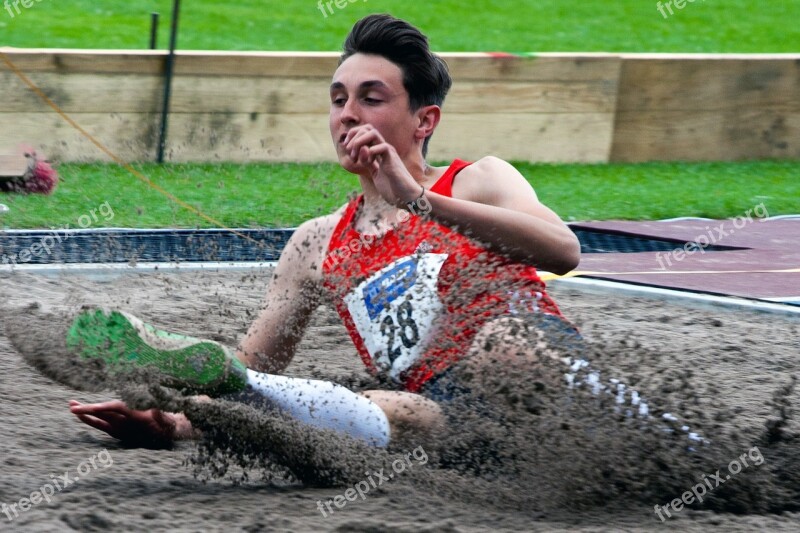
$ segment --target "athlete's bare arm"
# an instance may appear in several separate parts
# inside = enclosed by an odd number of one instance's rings
[[[578,265],[580,254],[579,240],[554,212],[540,203],[533,189],[516,169],[504,161],[494,157],[486,157],[460,172],[454,183],[452,198],[428,191],[433,182],[427,182],[425,196],[431,206],[430,217],[446,226],[452,226],[484,243],[488,248],[522,262],[560,274],[567,273]],[[369,124],[352,127],[342,143],[353,161],[365,171],[377,191],[387,202],[398,207],[403,207],[416,200],[421,192],[421,183],[416,181],[394,147],[388,143],[377,129]],[[439,121],[431,119],[431,125]]]
[[[426,197],[432,207],[431,216],[442,224],[459,227],[461,231],[483,242],[490,248],[515,259],[558,274],[565,274],[576,267],[580,257],[580,245],[576,236],[563,222],[558,215],[539,201],[532,187],[516,169],[506,162],[495,157],[486,157],[461,171],[455,179],[451,198],[434,193],[426,192]]]
[[[237,357],[254,370],[267,373],[278,373],[284,370],[293,358],[297,345],[301,339],[313,311],[319,304],[321,292],[322,268],[331,234],[341,215],[337,212],[331,215],[313,219],[301,225],[292,236],[282,253],[270,284],[260,313],[237,348]]]

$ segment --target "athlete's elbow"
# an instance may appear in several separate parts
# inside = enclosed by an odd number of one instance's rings
[[[573,233],[573,239],[567,239],[559,249],[557,254],[555,254],[547,269],[553,273],[559,275],[564,275],[577,268],[580,261],[580,243]]]
[[[559,262],[554,262],[542,268],[545,270],[557,275],[561,276],[565,275],[575,269],[578,263],[563,261]]]
[[[552,273],[559,275],[565,275],[574,270],[579,265],[579,260],[565,260],[555,265],[549,269]]]

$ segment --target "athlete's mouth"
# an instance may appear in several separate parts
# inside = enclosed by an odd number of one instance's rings
[[[343,144],[345,139],[347,135],[347,133],[345,133],[341,135],[339,139],[339,144]]]

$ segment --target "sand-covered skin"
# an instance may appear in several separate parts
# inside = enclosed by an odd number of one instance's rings
[[[489,423],[461,412],[458,430],[438,442],[409,442],[384,454],[325,440],[325,456],[310,459],[335,465],[366,467],[364,473],[341,469],[348,482],[373,479],[381,467],[386,475],[404,454],[406,469],[325,518],[316,504],[344,494],[347,487],[313,488],[283,476],[273,450],[246,449],[251,461],[243,471],[229,455],[206,461],[214,449],[183,441],[171,450],[131,449],[77,421],[67,410],[67,400],[95,401],[113,398],[111,393],[78,392],[52,381],[32,368],[3,334],[0,338],[0,401],[4,474],[0,489],[0,503],[14,504],[68,470],[74,478],[80,465],[106,448],[114,464],[90,468],[84,464],[84,478],[10,521],[0,513],[0,523],[22,530],[268,530],[415,531],[548,530],[580,527],[592,530],[632,529],[647,530],[663,527],[652,510],[689,489],[705,474],[712,474],[757,443],[766,462],[744,470],[714,492],[710,508],[674,511],[669,526],[699,531],[718,524],[729,530],[797,530],[800,526],[797,509],[798,423],[790,416],[785,424],[777,414],[800,405],[800,393],[788,389],[792,374],[800,375],[798,321],[770,315],[688,308],[647,299],[599,296],[553,287],[551,292],[563,310],[602,353],[592,355],[603,376],[613,374],[650,395],[653,407],[680,414],[715,445],[694,455],[675,450],[685,446],[685,436],[660,432],[657,424],[613,415],[608,403],[576,390],[570,402],[548,390],[537,396],[523,389],[506,391],[490,409],[500,409]],[[235,345],[258,311],[269,273],[193,273],[129,276],[109,282],[93,282],[77,277],[45,278],[16,273],[0,277],[3,307],[23,313],[33,303],[44,313],[61,314],[87,304],[121,308],[163,328]],[[369,381],[343,327],[330,307],[319,308],[288,375],[330,378],[362,388]],[[196,419],[258,422],[258,414],[219,402],[190,413]],[[469,457],[487,436],[505,435],[493,456]],[[559,368],[546,364],[521,382],[546,385]],[[270,444],[270,435],[251,434],[247,446]],[[561,413],[572,425],[561,428],[548,413]],[[427,465],[409,454],[416,448],[426,451]],[[521,379],[497,373],[494,385]],[[229,469],[222,479],[213,477],[220,463]],[[433,467],[444,458],[450,470]],[[273,481],[260,479],[266,468]],[[584,431],[595,420],[594,433]]]

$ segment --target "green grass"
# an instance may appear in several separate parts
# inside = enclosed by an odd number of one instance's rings
[[[199,0],[182,3],[178,48],[186,49],[253,50],[339,50],[344,36],[355,20],[372,12],[388,12],[413,22],[427,32],[436,51],[528,51],[691,52],[797,52],[800,41],[800,2],[787,0],[697,0],[665,19],[656,8],[656,0],[440,0],[433,2],[398,0],[357,1],[324,17],[314,0],[284,0],[277,2],[250,0],[227,2]],[[110,0],[98,1],[76,0],[66,3],[54,0],[38,0],[12,18],[0,3],[0,44],[21,47],[112,48],[136,49],[148,47],[150,11],[160,11],[162,18],[159,45],[166,48],[171,4],[169,0]]]
[[[743,162],[679,164],[657,163],[626,165],[541,165],[522,163],[515,164],[534,186],[542,202],[551,207],[566,220],[656,219],[686,216],[717,218],[735,217],[762,203],[771,215],[800,213],[800,169],[795,162]],[[172,194],[228,227],[281,227],[294,226],[309,218],[334,211],[358,188],[358,180],[334,164],[307,165],[299,164],[240,164],[168,165],[142,164],[137,169]],[[9,205],[11,212],[0,216],[0,225],[18,228],[77,227],[81,216],[90,217],[92,208],[96,213],[92,226],[141,227],[214,227],[211,223],[172,202],[121,167],[103,164],[63,164],[58,168],[63,181],[52,196],[5,195],[0,201]],[[100,215],[99,207],[107,201],[114,217]]]
[[[800,1],[696,0],[666,19],[657,11],[655,0],[440,0],[432,3],[391,0],[356,1],[323,17],[315,0],[217,2],[206,0],[183,3],[179,49],[266,50],[337,50],[354,21],[370,12],[389,12],[413,22],[429,35],[435,51],[512,51],[709,52],[796,52],[800,39]],[[543,201],[568,220],[601,219],[653,219],[680,216],[731,217],[764,201],[771,215],[800,212],[798,163],[761,162],[720,164],[562,165],[517,165],[533,184]],[[289,226],[337,208],[357,186],[357,180],[334,165],[144,165],[138,167],[158,184],[226,226]],[[6,195],[0,201],[10,205],[11,213],[0,216],[0,226],[26,228],[72,225],[106,201],[114,210],[114,219],[105,225],[136,227],[204,227],[213,225],[162,196],[117,166],[64,164],[59,167],[63,182],[53,197]],[[61,2],[41,0],[12,18],[0,5],[0,45],[24,47],[109,48],[138,49],[147,47],[150,11],[159,11],[162,16],[159,44],[166,47],[171,1],[118,0]]]

